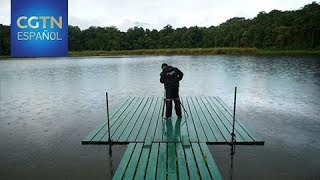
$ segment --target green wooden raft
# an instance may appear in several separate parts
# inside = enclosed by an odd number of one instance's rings
[[[205,142],[211,144],[229,144],[231,139],[232,123],[232,112],[219,97],[185,97],[181,99],[183,105],[187,112],[180,121],[175,118],[168,122],[161,117],[163,99],[159,97],[129,97],[110,117],[110,132],[112,143],[117,144],[134,142],[143,143],[150,138],[152,142],[181,142],[185,140],[192,142]],[[235,130],[236,140],[235,144],[240,144],[263,145],[264,141],[248,130],[238,119],[235,124]],[[103,122],[82,140],[82,144],[108,144],[108,127],[107,122]],[[165,131],[173,129],[178,133],[175,139],[167,138]]]
[[[142,143],[130,143],[113,177],[114,180],[123,179],[134,179],[138,180],[145,179],[179,179],[183,180],[192,179],[218,179],[218,180],[222,179],[221,175],[206,143],[192,143],[188,146],[184,146],[180,143],[154,143],[146,145]]]
[[[172,118],[172,120],[165,120],[161,117],[163,102],[163,98],[159,97],[129,97],[110,117],[110,134],[112,143],[115,144],[129,143],[123,158],[112,179],[184,179],[222,179],[221,175],[213,158],[206,144],[229,144],[231,139],[232,123],[232,112],[220,98],[216,97],[185,97],[180,99],[185,109],[182,119]],[[237,120],[235,124],[235,144],[263,145],[264,141],[248,130],[242,123]],[[82,144],[109,144],[108,130],[108,126],[107,122],[103,122],[82,140]]]

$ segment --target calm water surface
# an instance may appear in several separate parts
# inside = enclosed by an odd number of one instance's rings
[[[165,62],[177,67],[185,73],[180,90],[181,96],[220,96],[227,104],[232,105],[234,86],[238,86],[237,116],[249,129],[262,137],[265,141],[265,146],[236,146],[235,156],[231,159],[229,146],[213,145],[210,149],[216,161],[224,179],[285,179],[320,178],[320,57],[298,56],[273,56],[269,57],[239,56],[131,56],[127,57],[104,57],[40,59],[13,59],[0,61],[0,86],[1,90],[0,109],[0,179],[110,179],[118,165],[125,150],[126,146],[116,145],[112,147],[113,151],[111,159],[108,155],[108,145],[81,145],[81,139],[97,125],[106,118],[105,103],[105,92],[109,91],[111,109],[117,106],[124,99],[129,96],[163,96],[163,87],[159,82],[160,65]]]

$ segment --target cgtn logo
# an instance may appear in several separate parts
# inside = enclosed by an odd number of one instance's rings
[[[11,0],[11,56],[18,57],[37,57],[60,56],[67,56],[68,52],[68,0]]]
[[[32,39],[39,40],[53,40],[51,41],[58,40],[62,40],[61,36],[60,38],[59,36],[59,32],[54,31],[50,31],[46,28],[49,28],[53,29],[55,25],[60,29],[62,29],[62,16],[59,16],[59,21],[53,17],[47,16],[42,16],[36,17],[38,16],[32,16],[29,18],[25,16],[22,16],[17,19],[17,25],[21,30],[30,28],[35,29],[36,29],[40,28],[39,23],[43,22],[42,23],[42,28],[45,29],[41,32],[25,31],[20,31],[17,36],[18,40],[34,40]],[[50,20],[50,26],[48,27],[47,24],[47,20]],[[24,24],[20,21],[25,20],[26,20]],[[37,20],[41,20],[40,22]]]

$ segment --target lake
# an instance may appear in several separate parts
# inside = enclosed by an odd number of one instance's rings
[[[245,124],[248,129],[265,139],[265,146],[237,145],[234,157],[230,157],[230,145],[210,145],[209,147],[224,179],[287,179],[320,178],[320,66],[320,56],[239,56],[217,55],[214,56],[134,56],[112,57],[54,58],[18,59],[0,60],[0,86],[1,90],[0,109],[0,170],[0,179],[111,179],[126,149],[125,145],[112,145],[112,158],[108,154],[108,145],[81,145],[81,141],[93,128],[106,119],[105,92],[109,92],[109,102],[111,110],[129,96],[163,96],[163,85],[159,83],[160,65],[165,62],[178,68],[185,73],[180,86],[180,96],[220,96],[229,106],[233,106],[234,86],[238,87],[237,102],[237,118]]]

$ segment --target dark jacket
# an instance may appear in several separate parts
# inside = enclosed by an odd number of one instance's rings
[[[177,68],[170,66],[166,66],[160,74],[160,81],[162,84],[163,82],[166,89],[169,88],[179,87],[179,82],[183,77],[183,73]]]

